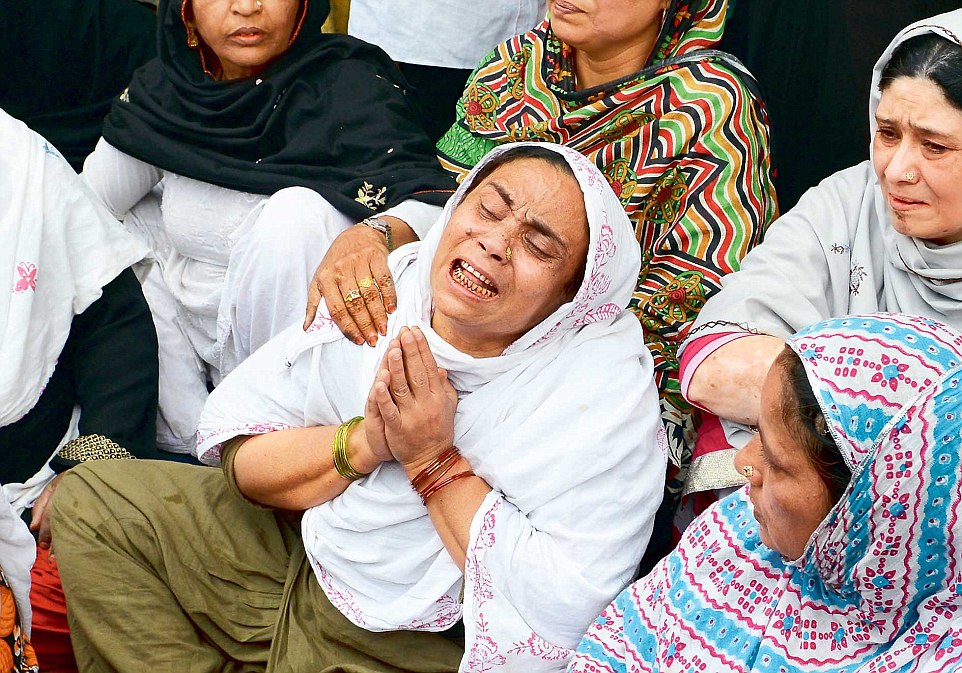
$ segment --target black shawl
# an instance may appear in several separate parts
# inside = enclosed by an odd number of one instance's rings
[[[115,103],[104,127],[104,138],[120,150],[162,169],[231,189],[269,195],[286,186],[305,186],[318,192],[345,215],[359,219],[411,198],[441,205],[451,193],[453,181],[439,165],[433,147],[413,115],[406,98],[406,83],[390,59],[378,48],[348,36],[321,34],[321,27],[330,9],[327,0],[302,0],[303,15],[296,38],[286,52],[257,77],[218,82],[205,73],[199,52],[188,47],[181,0],[163,0],[159,3],[158,56],[136,72],[127,93]]]
[[[55,146],[76,171],[101,137],[105,117],[113,102],[128,84],[134,71],[155,56],[155,15],[135,0],[32,0],[0,2],[0,25],[4,25],[4,37],[0,41],[0,106],[12,116],[21,120]]]

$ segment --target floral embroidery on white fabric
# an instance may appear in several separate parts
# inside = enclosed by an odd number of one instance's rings
[[[862,283],[868,274],[863,265],[858,263],[853,262],[850,273],[850,294],[854,296],[858,295],[861,287]]]
[[[428,621],[416,619],[400,626],[399,630],[416,630],[420,631],[429,630],[443,630],[451,627],[461,618],[462,610],[462,606],[456,599],[446,593],[435,602],[437,615],[435,619]]]
[[[499,653],[497,644],[488,634],[488,622],[479,614],[476,636],[471,648],[466,666],[464,668],[465,673],[485,673],[497,667],[504,666],[506,662],[505,657]]]
[[[532,656],[547,661],[561,661],[566,660],[573,654],[573,650],[561,647],[551,644],[532,632],[529,638],[523,642],[516,643],[509,653],[514,654],[523,654]]]
[[[594,300],[608,292],[611,287],[611,277],[602,271],[610,259],[614,257],[617,251],[612,229],[608,224],[603,224],[597,245],[590,277],[583,284],[574,300],[574,305],[570,311],[536,343],[541,343],[554,337],[563,325],[570,319],[580,316],[574,321],[573,326],[577,327],[613,318],[622,312],[624,308],[612,303],[607,303],[594,309],[589,309]]]
[[[350,593],[340,591],[336,589],[329,573],[322,567],[315,564],[316,575],[329,600],[343,615],[347,617],[355,624],[364,628],[366,624],[362,610],[359,608],[354,597]]]
[[[503,666],[506,660],[499,652],[497,643],[488,635],[488,625],[483,612],[483,605],[493,598],[492,583],[490,576],[482,561],[485,551],[493,547],[495,543],[496,514],[501,508],[503,501],[498,499],[485,515],[474,544],[465,558],[465,579],[470,582],[476,606],[476,636],[470,650],[466,655],[467,662],[463,670],[467,673],[483,673],[490,670],[495,666]]]
[[[336,322],[326,312],[319,309],[314,320],[306,330],[306,333],[312,333],[319,330],[327,328],[327,329],[336,328]]]
[[[18,293],[29,291],[36,291],[37,275],[37,268],[34,264],[26,262],[22,262],[17,265],[17,271],[20,277],[15,284],[13,292]]]
[[[278,423],[254,423],[252,424],[240,424],[225,428],[219,428],[215,431],[204,433],[198,433],[196,445],[202,446],[211,439],[216,436],[220,438],[219,442],[203,453],[209,458],[220,458],[220,450],[224,441],[244,435],[260,435],[292,428],[290,424]]]

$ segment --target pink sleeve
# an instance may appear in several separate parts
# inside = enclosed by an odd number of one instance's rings
[[[685,347],[679,365],[679,373],[681,393],[688,400],[688,390],[692,376],[702,362],[721,347],[738,339],[752,335],[748,332],[737,331],[709,334],[696,338]]]

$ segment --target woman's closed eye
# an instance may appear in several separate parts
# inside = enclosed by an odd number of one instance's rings
[[[777,467],[771,460],[768,452],[762,442],[759,442],[759,451],[760,459],[763,465],[769,470],[774,469]]]
[[[491,210],[482,203],[480,203],[479,207],[479,211],[480,215],[484,220],[489,221],[496,221],[497,217],[495,215]]]
[[[528,231],[523,234],[522,239],[526,248],[539,259],[547,261],[558,258],[552,249],[551,241],[545,236],[535,231]]]

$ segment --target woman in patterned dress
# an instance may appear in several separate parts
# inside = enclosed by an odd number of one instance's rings
[[[759,241],[777,209],[771,178],[767,116],[752,76],[735,59],[712,48],[723,36],[728,0],[554,0],[548,3],[549,17],[537,27],[498,46],[475,70],[458,104],[458,119],[437,145],[442,163],[460,179],[493,146],[518,140],[555,142],[575,148],[591,159],[604,174],[631,218],[643,259],[631,305],[645,329],[648,347],[652,353],[670,445],[671,474],[662,520],[668,525],[683,486],[698,420],[680,394],[676,351],[706,299],[719,290],[722,276],[738,269],[742,257]],[[367,231],[346,232],[335,242],[316,275],[313,295],[338,304],[340,290],[366,276],[379,277],[387,249],[367,244]],[[355,312],[355,321],[341,325],[351,334],[362,327],[370,337],[377,335],[367,314]],[[666,552],[670,526],[662,526],[652,549],[656,558]]]
[[[958,444],[962,423],[957,395],[962,381],[962,334],[930,319],[896,314],[872,314],[830,319],[790,337],[767,374],[761,395],[760,435],[739,452],[735,462],[750,484],[717,503],[688,528],[679,547],[648,576],[625,591],[594,621],[568,671],[597,673],[691,671],[723,673],[818,671],[825,673],[938,672],[959,670],[962,665],[962,467]]]

